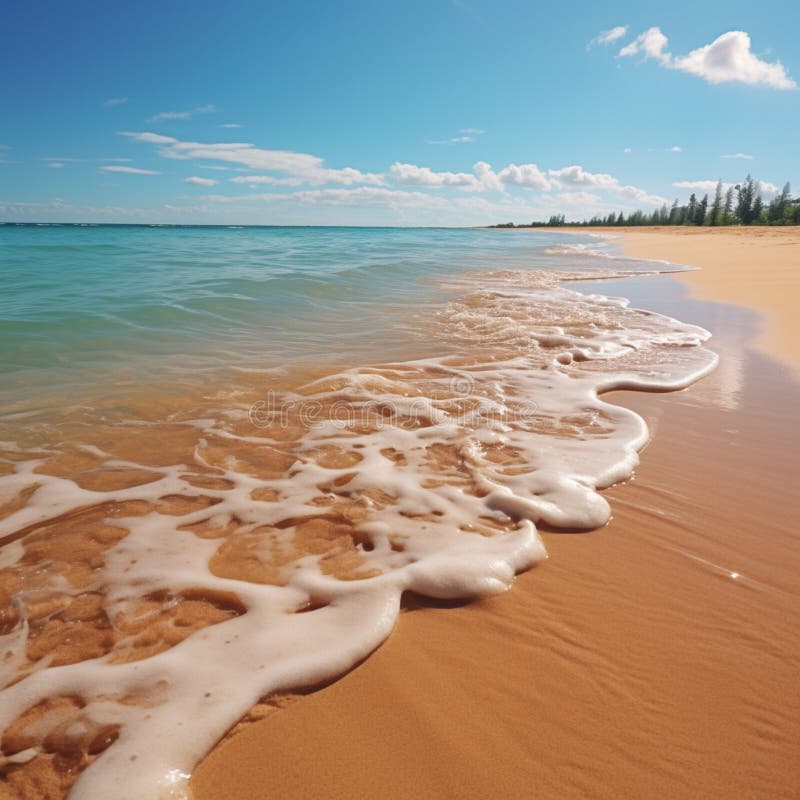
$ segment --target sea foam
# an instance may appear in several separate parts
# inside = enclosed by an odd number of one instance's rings
[[[628,409],[603,401],[598,394],[614,389],[671,390],[683,388],[713,368],[717,357],[703,346],[709,332],[661,315],[630,308],[626,300],[567,289],[582,278],[619,277],[593,273],[504,272],[470,273],[457,281],[460,294],[425,320],[426,335],[441,343],[441,357],[353,368],[275,392],[251,405],[208,402],[199,413],[125,430],[124,436],[152,440],[180,428],[181,441],[194,442],[187,455],[160,466],[114,455],[112,446],[86,439],[79,458],[92,459],[95,471],[109,476],[151,472],[128,485],[93,484],[52,466],[58,447],[4,451],[9,473],[0,479],[3,496],[25,499],[0,522],[4,570],[18,590],[13,599],[18,618],[3,636],[0,727],[15,731],[16,749],[4,739],[6,765],[40,758],[53,731],[85,753],[88,766],[71,789],[70,798],[118,800],[188,796],[188,779],[196,762],[265,695],[330,681],[367,656],[391,633],[406,591],[437,598],[461,598],[505,592],[516,574],[547,557],[536,526],[589,530],[606,524],[611,510],[599,490],[630,477],[649,433],[642,418]],[[28,657],[34,630],[88,592],[99,597],[116,636],[100,656],[54,666],[52,656]],[[100,509],[98,519],[118,530],[89,574],[69,580],[35,550],[42,529],[55,536],[88,509]],[[154,605],[153,615],[199,597],[216,601],[226,613],[167,648],[151,652],[121,625],[145,599]],[[29,620],[28,608],[45,596],[53,603],[50,615]],[[65,709],[46,706],[54,698],[79,698]]]

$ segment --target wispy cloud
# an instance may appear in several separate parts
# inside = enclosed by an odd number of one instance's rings
[[[236,129],[244,127],[240,124],[236,123],[225,123],[220,125],[221,128],[232,129]]]
[[[59,162],[63,164],[72,163],[84,163],[99,162],[106,163],[110,162],[125,163],[129,162],[133,159],[127,158],[108,157],[100,158],[82,158],[58,156],[47,156],[40,159],[41,161],[52,162]]]
[[[732,154],[724,154],[719,157],[725,159],[730,159],[753,160],[755,156],[739,152]]]
[[[587,51],[596,45],[609,45],[617,41],[626,35],[628,31],[628,25],[616,26],[606,31],[602,31],[587,43]]]
[[[632,42],[621,49],[618,54],[621,58],[640,55],[645,59],[653,59],[663,67],[680,71],[697,76],[712,84],[727,83],[740,83],[752,86],[763,86],[780,90],[797,89],[797,84],[789,75],[780,61],[770,62],[762,60],[752,52],[750,35],[743,31],[728,31],[709,44],[693,50],[684,56],[675,56],[668,51],[668,39],[658,27],[652,27],[640,35]]]
[[[475,141],[477,137],[483,135],[487,131],[476,128],[463,128],[458,130],[458,135],[449,138],[438,140],[428,140],[428,144],[438,145],[470,143]]]
[[[333,183],[347,185],[360,184],[383,185],[384,175],[363,172],[350,166],[337,169],[325,167],[322,158],[309,154],[290,151],[261,149],[249,143],[205,143],[184,141],[150,132],[121,132],[136,141],[158,145],[157,151],[162,157],[175,159],[214,160],[243,165],[251,169],[266,172],[275,172],[293,177],[306,183],[317,184]]]
[[[121,173],[143,175],[155,175],[162,174],[158,171],[145,169],[121,165],[106,165],[99,168],[102,171],[114,173]]]
[[[219,182],[213,179],[196,176],[192,176],[190,177],[184,178],[184,182],[190,184],[200,186],[208,187],[216,185]]]
[[[666,148],[665,147],[666,152],[677,153],[679,153],[683,151],[682,147],[676,145]]]
[[[717,180],[696,180],[694,181],[678,181],[671,184],[677,188],[690,189],[708,193],[714,192],[718,182]],[[766,181],[758,182],[759,190],[768,195],[777,193],[780,190],[778,186]],[[723,189],[726,190],[735,184],[731,182],[723,182]]]
[[[62,168],[66,165],[62,162],[58,162],[55,161],[48,163],[47,167],[54,168]]]
[[[283,177],[285,178],[267,175],[247,175],[245,176],[239,176],[229,179],[233,183],[254,186],[263,184],[272,185],[299,186],[302,182],[299,178]]]
[[[182,111],[170,111],[160,112],[150,117],[148,121],[153,122],[163,120],[186,120],[197,114],[202,114],[215,113],[217,110],[215,106],[211,104],[207,104],[193,109]]]
[[[106,100],[103,104],[104,107],[112,107],[127,103],[129,98],[125,97],[120,97],[118,98],[113,98]]]

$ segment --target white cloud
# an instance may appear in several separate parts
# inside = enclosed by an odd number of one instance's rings
[[[717,180],[698,180],[696,181],[679,181],[672,184],[676,188],[690,189],[710,193],[715,191],[717,184]],[[759,190],[766,195],[776,194],[780,190],[778,186],[766,181],[757,182]],[[723,182],[723,190],[725,191],[736,184],[732,182]]]
[[[427,144],[440,145],[466,143],[474,142],[476,137],[484,134],[485,130],[474,128],[463,128],[459,130],[459,135],[450,138],[439,140],[429,140]]]
[[[564,187],[584,187],[596,190],[604,190],[621,197],[648,205],[660,205],[667,202],[666,198],[649,193],[641,188],[629,185],[622,185],[617,178],[605,173],[592,173],[585,170],[580,165],[573,165],[556,170],[548,170],[548,174],[555,184]]]
[[[453,144],[474,142],[474,137],[469,135],[463,135],[441,140],[428,140],[427,144],[438,145]]]
[[[303,182],[297,178],[283,178],[267,175],[249,175],[247,176],[238,176],[230,179],[231,183],[242,184],[253,186],[260,184],[276,185],[297,186]]]
[[[641,54],[646,58],[653,58],[667,67],[672,57],[665,50],[668,44],[668,40],[658,27],[651,27],[619,51],[619,57],[629,57],[637,54]]]
[[[128,102],[128,97],[121,97],[119,98],[112,98],[107,100],[103,103],[104,107],[113,107],[119,105],[124,104]]]
[[[119,165],[108,165],[100,167],[101,170],[106,172],[121,173],[143,175],[157,175],[162,173],[157,171]]]
[[[474,172],[481,186],[489,190],[503,191],[503,184],[499,176],[493,172],[491,165],[483,161],[478,161],[473,166]]]
[[[286,174],[303,182],[318,185],[328,183],[347,185],[359,184],[384,185],[384,175],[365,173],[350,167],[335,169],[325,167],[323,159],[313,155],[291,151],[260,149],[249,143],[209,143],[189,142],[149,132],[121,132],[137,141],[159,145],[158,153],[165,158],[182,159],[214,160],[243,165],[253,169]]]
[[[292,196],[300,202],[308,204],[343,205],[387,205],[393,207],[404,206],[409,207],[442,207],[447,201],[437,196],[415,191],[411,192],[377,187],[360,187],[353,189],[329,189],[296,191]]]
[[[662,205],[668,202],[664,197],[649,193],[641,188],[630,185],[622,185],[617,189],[616,193],[620,196],[641,204],[653,206],[654,205]]]
[[[725,159],[732,159],[753,160],[754,156],[744,153],[739,152],[732,154],[724,154],[719,157]]]
[[[605,31],[602,31],[587,44],[587,50],[596,45],[608,45],[617,41],[626,35],[628,31],[628,25],[617,26]]]
[[[391,177],[397,182],[403,184],[430,187],[454,187],[478,189],[483,188],[475,175],[467,173],[435,172],[429,168],[397,162],[390,167]]]
[[[177,140],[173,138],[149,132],[143,132],[139,133],[135,132],[120,132],[120,135],[126,136],[132,138],[136,141],[141,142],[157,144],[169,144],[177,142]]]
[[[474,164],[472,173],[437,172],[425,167],[397,162],[390,169],[390,175],[397,183],[435,188],[455,187],[459,189],[481,191],[488,190],[503,191],[506,185],[535,189],[549,189],[550,183],[535,164],[509,165],[496,174],[489,163],[480,161]]]
[[[473,173],[435,172],[431,168],[397,162],[390,169],[390,177],[398,183],[429,188],[456,188],[466,191],[480,191],[491,190],[503,192],[512,187],[543,191],[559,188],[568,192],[571,188],[607,191],[620,197],[651,205],[659,205],[667,201],[664,197],[655,195],[635,186],[622,185],[618,179],[608,174],[588,172],[578,165],[548,170],[546,174],[534,163],[518,165],[511,163],[496,173],[487,162],[478,162],[473,165]]]
[[[548,200],[553,202],[560,207],[569,207],[591,205],[601,203],[602,199],[599,195],[588,192],[578,191],[580,192],[562,192],[547,196]]]
[[[368,206],[435,208],[445,208],[450,201],[439,196],[417,191],[407,191],[376,187],[363,186],[355,188],[348,188],[301,190],[289,193],[263,193],[233,196],[229,195],[209,195],[207,199],[212,202],[229,204],[243,201],[272,202],[293,201],[305,205]]]
[[[65,166],[64,162],[53,161],[49,163],[48,162],[48,167],[53,168],[62,168]]]
[[[626,154],[628,154],[632,153],[632,148],[628,147],[626,147],[623,152]]]
[[[195,176],[184,178],[184,182],[189,184],[201,186],[213,186],[219,182],[213,179]]]
[[[697,181],[681,181],[673,182],[673,187],[687,189],[698,190],[702,192],[714,192],[716,188],[718,181],[714,180],[699,180]],[[723,191],[735,184],[723,182]]]
[[[593,173],[586,171],[579,165],[572,165],[556,170],[552,169],[548,170],[548,175],[559,183],[570,186],[585,186],[597,188],[614,189],[619,187],[619,181],[611,175],[602,173]]]
[[[221,128],[232,129],[233,129],[244,127],[240,124],[236,123],[225,123],[220,125]]]
[[[172,111],[160,112],[149,118],[149,121],[184,119],[189,119],[196,114],[202,114],[213,113],[217,110],[215,106],[211,104],[207,104],[187,111]]]
[[[551,186],[550,182],[539,169],[536,164],[531,163],[519,165],[510,164],[498,173],[498,177],[504,185],[510,185],[533,189],[548,190]]]
[[[755,86],[764,86],[781,90],[797,89],[797,84],[788,74],[780,61],[770,62],[761,60],[751,51],[751,40],[749,34],[743,31],[731,31],[724,33],[711,43],[693,50],[684,56],[673,56],[668,49],[668,39],[658,27],[652,27],[640,35],[632,42],[620,50],[618,56],[625,57],[641,54],[645,59],[655,59],[662,67],[678,70],[699,77],[712,84],[732,82]]]
[[[679,146],[671,146],[673,147],[666,148],[666,152],[669,152],[678,153],[682,152],[682,148]]]

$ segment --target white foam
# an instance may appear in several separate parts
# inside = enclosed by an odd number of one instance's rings
[[[108,552],[96,581],[113,609],[122,610],[151,591],[205,590],[237,595],[247,612],[196,632],[171,649],[137,662],[113,664],[106,657],[53,668],[44,665],[0,695],[0,728],[46,697],[80,695],[85,701],[82,719],[120,726],[120,737],[80,776],[69,797],[79,800],[139,800],[146,797],[187,797],[187,780],[197,761],[264,695],[332,679],[365,657],[388,636],[399,614],[401,594],[409,590],[437,598],[459,598],[505,591],[516,573],[547,557],[534,524],[585,529],[600,527],[609,519],[609,504],[597,491],[631,475],[649,432],[638,414],[599,399],[600,392],[621,388],[668,390],[684,387],[714,367],[716,357],[703,347],[708,332],[656,314],[630,309],[624,299],[577,293],[558,283],[581,276],[526,273],[494,273],[471,276],[464,287],[483,287],[442,308],[435,323],[447,357],[346,371],[281,396],[282,402],[340,404],[345,416],[316,420],[296,443],[297,459],[286,474],[274,479],[257,478],[229,463],[219,474],[231,488],[198,490],[185,477],[192,464],[159,468],[160,478],[146,485],[107,492],[88,491],[67,479],[34,473],[38,459],[17,463],[15,474],[0,479],[12,493],[40,483],[27,505],[0,522],[0,538],[76,508],[102,502],[140,499],[154,502],[166,495],[203,494],[218,501],[214,507],[176,516],[156,512],[115,521],[130,533]],[[372,546],[359,548],[364,568],[377,574],[357,580],[339,580],[322,572],[319,556],[305,555],[283,569],[285,586],[265,585],[218,577],[208,567],[220,541],[195,537],[185,526],[206,521],[221,525],[236,517],[245,532],[322,513],[315,500],[326,493],[360,499],[368,513],[357,528]],[[242,435],[222,412],[192,422],[198,434],[194,468],[208,464],[209,447],[217,441],[276,447],[269,428]],[[352,455],[357,464],[339,468],[322,467],[315,455],[323,445]],[[381,425],[365,432],[342,421],[374,418],[376,405],[393,410]],[[24,618],[3,644],[15,655],[23,651],[28,630]],[[271,547],[289,547],[295,528],[286,525],[265,532]],[[458,456],[451,473],[430,461],[436,447]],[[253,501],[252,490],[273,489],[277,502]],[[480,519],[506,526],[493,536],[477,529]],[[388,506],[371,502],[370,491],[395,498]],[[116,701],[130,694],[148,698],[145,706]],[[15,564],[21,546],[16,542],[2,563]],[[510,463],[496,460],[498,449],[513,456]],[[323,606],[300,614],[312,602]]]

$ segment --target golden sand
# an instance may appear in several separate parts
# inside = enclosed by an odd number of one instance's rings
[[[261,712],[262,720],[242,728],[213,751],[198,768],[192,783],[197,800],[325,797],[330,798],[536,797],[541,798],[792,798],[800,795],[800,692],[797,681],[800,654],[795,614],[800,593],[800,563],[794,515],[800,434],[793,418],[800,394],[791,376],[775,362],[750,356],[736,402],[718,406],[714,376],[678,395],[617,395],[645,416],[655,436],[633,481],[607,491],[615,517],[604,530],[582,535],[544,534],[551,559],[522,577],[508,595],[447,608],[410,607],[386,645],[340,681],[288,705],[283,697]],[[719,242],[718,272],[689,276],[704,287],[719,286],[721,299],[747,301],[748,269],[786,281],[762,296],[778,311],[792,301],[796,320],[800,298],[786,267],[769,264],[787,232],[765,237],[759,231],[670,236],[637,232],[636,247],[651,247],[647,255],[698,264]],[[797,359],[800,337],[793,338],[780,351]],[[740,275],[741,286],[725,295],[729,275]],[[658,251],[658,240],[678,249]],[[764,239],[776,248],[759,249]]]
[[[800,370],[800,315],[797,307],[800,296],[800,228],[791,227],[717,228],[669,227],[665,228],[619,228],[623,235],[620,244],[625,253],[635,257],[664,259],[676,263],[702,267],[678,276],[691,287],[692,295],[701,299],[721,301],[754,308],[764,315],[764,329],[755,341],[762,351],[781,358]],[[597,232],[610,231],[598,228]]]
[[[724,370],[677,396],[616,395],[646,417],[655,435],[634,481],[607,491],[616,517],[604,530],[582,535],[544,533],[551,560],[522,577],[507,595],[472,603],[436,605],[410,597],[394,634],[381,649],[339,681],[317,692],[266,697],[199,766],[191,785],[197,800],[228,798],[514,797],[710,797],[727,795],[767,799],[796,796],[800,778],[795,749],[800,738],[800,697],[796,678],[800,652],[794,619],[800,587],[800,565],[790,499],[795,493],[800,435],[792,419],[799,389],[774,363],[755,358],[744,368],[744,387],[720,409]],[[202,596],[150,597],[127,619],[109,625],[100,596],[51,597],[57,608],[32,609],[31,663],[45,651],[64,664],[98,654],[133,661],[170,646],[199,628],[241,612],[232,598]],[[60,798],[85,766],[115,740],[117,730],[90,730],[84,742],[68,737],[69,722],[80,710],[71,697],[29,713],[65,719],[48,737],[45,755],[9,773],[0,797]],[[123,533],[112,517],[148,511],[129,507],[81,511],[64,526],[44,526],[26,538],[30,570],[46,555],[73,586],[83,585],[93,565]],[[140,439],[96,426],[97,444],[124,458],[129,448],[147,469],[105,472],[84,453],[50,459],[40,471],[74,476],[88,488],[138,484],[194,441],[180,426],[143,453]],[[303,530],[296,546],[330,554],[336,575],[354,569],[348,517],[343,525]],[[253,580],[247,540],[221,546],[216,571]],[[6,732],[3,746],[19,750],[27,719]],[[189,498],[171,496],[160,501],[180,514]],[[258,454],[250,469],[269,470],[271,461]],[[211,472],[193,476],[200,488],[216,480]],[[35,580],[13,571],[7,580]],[[652,253],[684,262],[689,257]],[[18,587],[0,586],[11,597]]]

